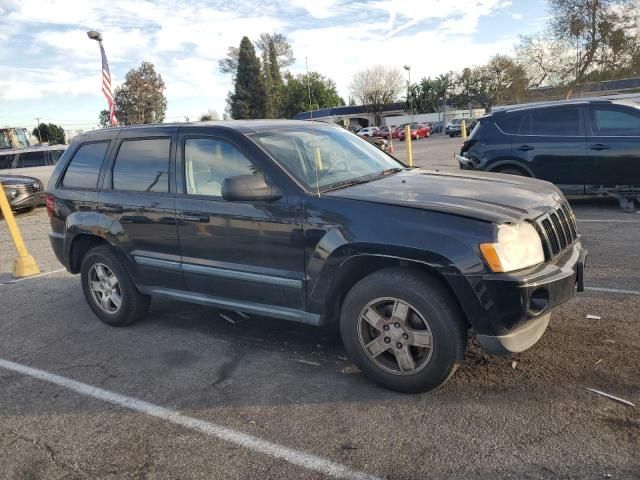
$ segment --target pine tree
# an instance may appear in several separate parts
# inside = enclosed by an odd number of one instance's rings
[[[237,73],[236,71],[234,93],[230,95],[230,109],[232,117],[237,119],[263,118],[265,114],[265,90],[264,81],[261,73],[260,62],[256,55],[254,47],[250,40],[246,36],[241,39],[239,51]]]
[[[267,96],[266,101],[266,118],[277,118],[281,117],[281,110],[280,108],[282,99],[283,81],[279,68],[277,52],[273,40],[270,40],[267,50],[263,53],[264,57],[263,67],[265,78],[266,92]]]

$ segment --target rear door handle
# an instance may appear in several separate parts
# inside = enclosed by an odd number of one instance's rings
[[[528,145],[522,145],[518,147],[515,149],[522,151],[529,151],[534,149],[535,147]]]
[[[119,205],[109,204],[105,204],[98,210],[102,213],[123,213],[124,211],[123,207]]]
[[[599,151],[609,149],[609,146],[604,144],[599,143],[597,144],[593,144],[588,147],[592,150],[594,150]]]
[[[196,212],[183,212],[182,217],[184,221],[204,223],[208,223],[210,218],[208,214]]]

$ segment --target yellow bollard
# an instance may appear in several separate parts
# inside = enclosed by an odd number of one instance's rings
[[[407,159],[407,164],[411,167],[413,166],[412,155],[412,145],[410,131],[410,126],[406,124],[405,129],[405,139],[406,143]]]
[[[3,215],[19,256],[14,261],[13,275],[16,277],[25,277],[39,274],[40,271],[33,257],[29,254],[22,238],[1,183],[0,186],[0,210]]]
[[[464,119],[461,122],[461,136],[463,141],[465,141],[467,139],[466,122]]]

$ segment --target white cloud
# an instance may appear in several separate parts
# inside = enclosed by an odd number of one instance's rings
[[[511,15],[513,19],[517,20],[521,20],[523,17],[523,15],[519,13],[514,13]]]

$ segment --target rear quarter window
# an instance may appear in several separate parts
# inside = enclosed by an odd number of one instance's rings
[[[109,143],[109,141],[104,142],[88,143],[80,146],[69,163],[60,186],[67,188],[90,189],[96,189],[100,171]]]

